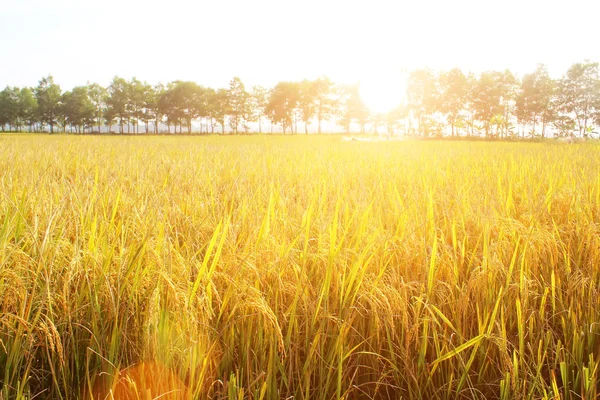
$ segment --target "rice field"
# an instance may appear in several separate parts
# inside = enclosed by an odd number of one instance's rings
[[[0,135],[0,399],[550,399],[594,399],[600,395],[600,144],[582,144],[419,141],[368,143],[345,142],[333,137],[95,137]]]

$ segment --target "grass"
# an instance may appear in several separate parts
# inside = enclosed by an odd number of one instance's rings
[[[600,396],[600,145],[593,144],[425,142],[343,143],[338,138],[270,137],[89,137],[0,135],[0,399],[64,399],[97,398],[102,381],[115,392],[118,377],[138,367],[132,374],[160,379],[159,369],[188,391],[171,392],[160,398],[269,399],[400,399],[592,399]],[[135,398],[157,398],[156,390]]]

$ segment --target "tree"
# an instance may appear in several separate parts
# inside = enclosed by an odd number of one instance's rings
[[[445,116],[447,121],[451,128],[451,136],[455,137],[456,126],[462,115],[465,109],[469,94],[469,83],[467,78],[460,69],[456,68],[441,74],[439,79],[440,87],[440,110]]]
[[[145,98],[145,107],[146,113],[144,117],[146,125],[146,131],[148,131],[148,126],[150,121],[154,121],[154,133],[157,134],[159,133],[159,125],[162,120],[164,116],[160,101],[166,90],[163,84],[157,84],[156,86],[148,86]]]
[[[139,105],[139,110],[137,116],[138,121],[144,123],[144,133],[149,133],[149,124],[153,119],[153,115],[151,111],[151,106],[155,98],[154,87],[146,82],[143,82],[139,88],[140,92],[140,96],[141,102]]]
[[[117,116],[113,108],[109,107],[107,107],[104,112],[104,115],[103,115],[105,123],[106,123],[108,130],[109,133],[113,133],[112,129],[113,123],[114,125],[116,118],[117,120]]]
[[[370,117],[370,121],[371,121],[374,134],[378,135],[380,126],[388,126],[388,114],[384,113],[373,113]]]
[[[281,124],[284,135],[289,127],[292,132],[293,123],[295,119],[295,112],[300,98],[299,87],[295,82],[279,82],[271,91],[269,95],[269,100],[264,112],[271,122],[273,124]]]
[[[467,136],[472,137],[475,133],[476,123],[475,94],[477,90],[477,84],[478,80],[474,73],[470,72],[466,76],[468,91],[465,107],[465,115],[464,119],[460,119],[457,121],[457,125],[464,125],[467,129]]]
[[[208,122],[207,131],[208,133],[208,126],[210,126],[210,133],[214,135],[214,130],[217,123],[216,118],[218,113],[217,113],[216,109],[218,105],[217,95],[217,91],[211,87],[205,89],[206,107],[205,112],[205,116]]]
[[[556,130],[556,136],[561,137],[571,137],[576,127],[576,123],[574,119],[567,115],[557,115],[555,119],[553,120],[552,124]]]
[[[66,123],[74,127],[77,133],[82,133],[86,126],[91,126],[94,121],[95,108],[93,103],[89,96],[88,88],[84,86],[74,87],[71,92],[65,92],[63,96],[63,115],[66,121]]]
[[[205,114],[205,106],[206,100],[204,97],[204,89],[194,82],[188,81],[176,81],[169,84],[166,90],[159,101],[161,104],[161,109],[167,117],[169,124],[175,125],[175,133],[177,133],[176,128],[179,123],[180,128],[179,133],[182,133],[181,124],[185,123],[188,133],[192,132],[193,121]]]
[[[178,95],[176,87],[178,83],[177,81],[168,84],[165,90],[161,96],[159,100],[159,107],[162,113],[166,117],[167,129],[168,133],[172,133],[169,131],[172,124],[174,127],[174,133],[177,133],[177,126],[181,124],[181,120],[183,117],[180,107],[177,103],[178,101],[177,97]]]
[[[202,121],[208,117],[209,111],[209,107],[210,95],[211,91],[207,88],[203,86],[197,85],[196,90],[194,96],[193,105],[195,118],[200,119],[200,133],[202,133]]]
[[[473,105],[475,118],[482,123],[485,132],[485,136],[489,137],[491,133],[491,128],[494,117],[504,114],[504,109],[501,103],[502,94],[500,84],[502,77],[502,73],[495,71],[482,72],[476,83],[473,92]]]
[[[225,121],[227,116],[229,112],[228,108],[229,104],[228,99],[228,93],[227,89],[221,88],[215,90],[211,90],[207,93],[208,101],[207,114],[211,121],[211,132],[214,133],[214,128],[217,123],[221,125],[221,129],[222,133],[225,133]]]
[[[61,105],[61,89],[59,85],[55,83],[52,75],[48,75],[40,80],[38,85],[35,89],[35,95],[38,105],[38,110],[39,118],[42,124],[47,124],[50,128],[50,133],[54,133],[54,127],[56,124],[60,115]]]
[[[335,87],[332,81],[326,77],[321,77],[314,81],[312,85],[314,106],[318,125],[318,134],[322,134],[322,121],[330,119],[333,115],[335,109],[336,103],[334,95]]]
[[[404,123],[409,114],[406,105],[400,105],[387,113],[386,118],[387,130],[390,135],[394,135],[396,128],[401,128],[405,131]]]
[[[350,86],[350,95],[348,99],[348,111],[352,120],[357,123],[360,127],[362,133],[364,134],[366,125],[368,123],[371,116],[368,108],[365,104],[360,93],[360,85],[358,84],[356,85]]]
[[[505,71],[498,74],[498,90],[500,98],[499,102],[503,114],[495,116],[496,127],[497,125],[496,135],[500,135],[502,137],[507,137],[510,131],[510,123],[515,110],[515,102],[519,87],[519,80],[508,70]]]
[[[305,130],[305,134],[308,134],[308,126],[311,119],[315,116],[316,112],[315,97],[316,97],[315,88],[314,82],[308,80],[304,80],[298,83],[298,91],[299,95],[298,100],[298,109],[300,117],[304,124]]]
[[[20,125],[19,118],[19,108],[20,92],[19,88],[7,86],[0,94],[0,124],[3,128],[7,124],[10,132],[14,127],[17,131]]]
[[[268,91],[264,87],[260,86],[253,86],[252,90],[250,94],[248,120],[252,122],[258,122],[259,133],[262,133],[262,118],[265,112],[265,109],[268,103]]]
[[[92,123],[96,125],[99,133],[101,132],[101,126],[106,110],[108,93],[106,89],[100,85],[96,83],[90,84],[88,82],[87,93],[93,108],[93,112]]]
[[[57,123],[61,128],[63,132],[67,132],[68,131],[67,126],[68,128],[69,123],[67,119],[66,107],[65,104],[71,94],[68,90],[67,92],[63,92],[61,95],[60,102],[60,106],[59,113],[57,119]]]
[[[128,97],[130,92],[128,89],[128,84],[126,80],[120,77],[115,76],[108,88],[108,92],[107,105],[110,110],[106,113],[119,119],[119,133],[124,133],[124,121],[128,120],[129,117],[127,108],[129,101]]]
[[[239,77],[234,77],[230,82],[229,88],[227,93],[227,97],[229,116],[229,123],[234,133],[237,134],[238,132],[239,125],[245,125],[246,121],[245,119],[249,112],[249,95],[243,83]]]
[[[369,122],[370,114],[369,110],[364,103],[360,94],[360,86],[358,83],[353,85],[340,86],[338,94],[339,104],[337,112],[339,123],[345,127],[346,134],[349,132],[351,123],[357,123],[360,127],[360,132],[365,134],[365,125]]]
[[[19,108],[18,106],[19,120],[23,123],[29,125],[29,132],[33,131],[33,127],[37,120],[38,106],[37,101],[31,88],[25,87],[20,90],[19,97]]]
[[[439,90],[436,78],[433,72],[428,69],[419,69],[411,72],[408,79],[407,86],[407,95],[409,110],[416,119],[419,129],[425,137],[429,137],[429,124],[425,123],[426,117],[430,117],[435,111],[439,109]]]
[[[580,136],[587,136],[593,127],[592,125],[598,117],[598,113],[600,110],[600,79],[599,64],[596,62],[584,61],[586,62],[573,64],[558,83],[558,95],[557,104],[563,116],[564,115],[570,116],[576,121],[576,126]]]
[[[595,133],[594,128],[600,124],[600,67],[598,63],[587,61],[572,65],[560,80],[551,79],[545,66],[539,64],[535,71],[525,75],[521,83],[510,71],[487,71],[476,77],[473,73],[466,74],[457,68],[437,74],[428,69],[412,70],[407,82],[407,102],[388,113],[372,115],[360,96],[359,85],[336,85],[327,78],[279,83],[269,90],[255,85],[249,93],[240,78],[234,76],[227,89],[214,90],[190,81],[175,81],[168,84],[152,86],[135,78],[128,80],[115,76],[107,89],[95,83],[63,93],[51,75],[42,78],[35,88],[7,87],[0,92],[0,129],[18,130],[29,125],[29,131],[49,129],[54,134],[56,124],[83,134],[88,128],[100,132],[105,122],[111,132],[116,121],[122,134],[126,122],[128,134],[132,123],[134,133],[140,133],[139,125],[144,122],[146,134],[154,124],[154,132],[158,133],[161,123],[166,123],[169,133],[173,124],[176,133],[192,132],[199,123],[199,132],[214,132],[217,125],[224,134],[228,122],[233,134],[243,129],[248,133],[252,124],[258,123],[258,131],[262,133],[264,116],[271,121],[271,133],[275,124],[280,124],[284,133],[298,133],[298,122],[303,122],[306,134],[311,123],[318,121],[318,133],[322,133],[322,122],[333,119],[348,132],[357,124],[363,134],[367,126],[376,133],[385,125],[390,135],[400,128],[409,133],[414,131],[411,126],[416,123],[418,133],[424,136],[448,134],[452,136],[464,134],[471,135],[484,131],[486,137],[505,137],[513,135],[513,126],[516,120],[519,132],[546,137],[550,125],[557,135],[574,134],[584,137]]]
[[[350,86],[346,85],[340,85],[334,88],[335,102],[335,106],[333,112],[337,124],[341,126],[346,134],[350,133],[350,129],[352,120],[351,114],[348,107],[349,103],[349,99],[351,91]]]
[[[129,123],[131,123],[133,128],[133,133],[139,133],[139,121],[143,119],[144,115],[144,110],[146,90],[147,84],[134,77],[127,83],[126,89],[127,93],[126,98],[127,98],[126,107],[128,122],[128,130],[129,128]]]
[[[540,63],[534,72],[526,75],[523,78],[520,89],[516,97],[516,114],[518,119],[524,123],[532,126],[532,137],[536,132],[536,127],[539,122],[542,126],[541,134],[544,138],[547,125],[553,122],[555,115],[555,107],[554,103],[555,89],[555,82],[551,79],[545,66]]]

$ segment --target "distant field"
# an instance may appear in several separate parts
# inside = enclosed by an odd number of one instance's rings
[[[105,398],[112,388],[114,398],[315,399],[474,399],[592,399],[600,396],[600,144],[578,144],[409,141],[373,143],[343,142],[337,137],[94,137],[11,135],[0,138],[0,399],[63,398]],[[136,387],[141,396],[126,397]]]

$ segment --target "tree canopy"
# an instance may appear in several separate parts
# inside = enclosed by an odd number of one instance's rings
[[[152,85],[134,77],[129,80],[116,75],[106,88],[94,82],[63,91],[51,75],[42,78],[36,87],[7,87],[0,92],[0,130],[54,133],[59,128],[72,133],[112,132],[136,134],[147,133],[237,133],[263,132],[265,120],[270,121],[270,132],[298,133],[298,127],[308,134],[310,128],[316,124],[316,133],[322,133],[324,122],[330,127],[339,126],[344,132],[379,133],[384,126],[390,134],[409,134],[427,137],[445,135],[451,136],[518,137],[546,137],[551,131],[554,136],[592,137],[600,123],[600,68],[597,62],[585,61],[572,65],[559,79],[552,79],[545,65],[538,65],[534,71],[519,78],[510,71],[485,71],[477,75],[464,72],[457,68],[438,72],[427,69],[414,70],[409,75],[405,93],[398,93],[398,106],[386,113],[373,113],[366,106],[360,94],[360,84],[337,84],[325,77],[309,80],[280,82],[271,88],[255,86],[248,90],[240,77],[234,77],[227,88],[210,88],[191,81],[175,81],[165,84]]]

